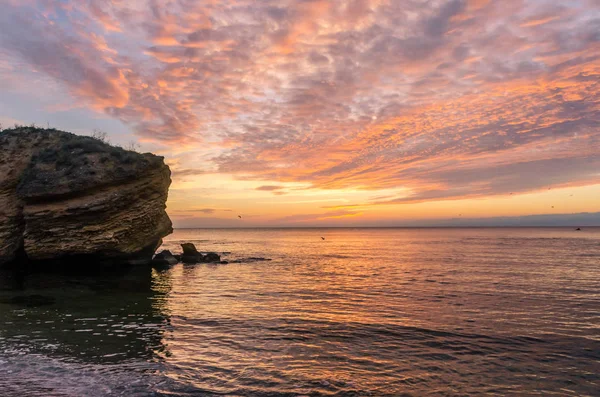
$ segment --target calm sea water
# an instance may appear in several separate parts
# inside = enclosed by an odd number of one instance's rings
[[[193,242],[200,250],[221,252],[228,265],[178,265],[166,270],[138,268],[125,272],[90,275],[33,274],[21,278],[5,272],[0,278],[0,396],[364,396],[483,395],[600,395],[600,229],[588,228],[579,232],[567,229],[286,229],[254,230],[178,230],[165,240],[164,247],[179,253],[180,242]]]

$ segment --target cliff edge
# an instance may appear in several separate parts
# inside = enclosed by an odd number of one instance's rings
[[[148,153],[142,154],[109,145],[97,139],[57,130],[28,127],[0,130],[0,266],[17,262],[63,261],[73,259],[79,267],[94,263],[122,263],[135,264],[149,261],[162,238],[172,232],[172,224],[165,211],[170,179],[170,170],[161,157]]]

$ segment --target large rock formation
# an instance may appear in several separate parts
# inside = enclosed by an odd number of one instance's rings
[[[170,183],[170,170],[161,157],[148,153],[142,154],[111,146],[91,137],[79,136],[58,130],[22,127],[0,131],[0,265],[19,260],[37,261],[74,259],[83,266],[91,262],[136,263],[149,261],[162,238],[172,232],[172,224],[164,209]]]

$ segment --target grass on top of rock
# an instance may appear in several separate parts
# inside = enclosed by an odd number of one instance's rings
[[[82,155],[98,154],[103,164],[112,158],[125,164],[131,164],[138,160],[140,156],[139,153],[128,151],[119,147],[113,146],[91,137],[74,135],[72,139],[65,135],[61,135],[61,143],[59,146],[45,149],[37,153],[35,160],[43,162],[51,162],[56,161],[58,164],[66,166],[76,166],[83,165],[77,162],[82,161],[86,158]]]
[[[104,141],[90,136],[80,136],[59,130],[30,127],[20,127],[0,131],[0,143],[9,142],[6,146],[10,146],[11,151],[17,151],[24,145],[41,148],[32,156],[29,166],[22,176],[19,184],[18,191],[22,196],[32,198],[68,194],[117,182],[137,177],[146,170],[162,164],[162,158],[148,153],[142,154],[111,145]]]

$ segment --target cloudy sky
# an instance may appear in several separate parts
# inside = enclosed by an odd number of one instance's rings
[[[139,143],[141,149],[164,155],[174,174],[167,210],[177,226],[274,226],[412,224],[424,220],[569,214],[600,211],[600,0],[204,0],[0,0],[0,122],[6,127],[16,123],[47,125],[81,134],[90,134],[93,129],[107,131],[113,144]]]

